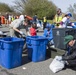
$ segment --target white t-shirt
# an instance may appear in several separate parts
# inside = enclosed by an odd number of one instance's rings
[[[9,21],[11,21],[12,16],[10,14],[9,17]]]
[[[64,29],[65,28],[67,23],[70,23],[70,20],[66,17],[65,16],[62,20],[63,24]]]
[[[64,29],[66,27],[67,19],[65,16],[62,20],[63,24]]]
[[[24,21],[19,19],[15,19],[12,23],[11,21],[10,27],[17,28],[21,25],[23,25]]]

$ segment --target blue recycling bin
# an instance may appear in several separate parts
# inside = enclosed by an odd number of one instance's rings
[[[22,61],[22,51],[24,43],[24,40],[20,38],[8,37],[4,38],[0,38],[0,64],[1,66],[6,68],[9,69],[20,66]]]
[[[46,56],[46,49],[48,41],[47,38],[46,38],[42,36],[27,36],[26,39],[27,48],[28,52],[28,57],[31,61],[32,59],[32,62],[37,62],[45,60]]]

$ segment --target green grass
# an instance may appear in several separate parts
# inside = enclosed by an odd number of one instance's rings
[[[48,20],[46,21],[52,24],[53,22],[53,20]]]
[[[46,21],[52,24],[53,22],[53,20],[48,20]],[[72,22],[76,22],[75,20],[70,21]]]
[[[70,21],[72,22],[76,22],[75,20]]]
[[[53,22],[53,20],[48,20],[46,21],[52,24]],[[41,21],[42,21],[42,20],[41,19]]]

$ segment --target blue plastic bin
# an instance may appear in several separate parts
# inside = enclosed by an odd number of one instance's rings
[[[28,52],[28,58],[34,62],[37,62],[45,60],[46,54],[46,49],[48,41],[47,38],[46,38],[42,36],[28,36],[26,37],[26,41]]]
[[[0,38],[0,64],[1,66],[9,69],[12,68],[16,67],[21,65],[22,59],[22,51],[24,43],[24,40],[19,38],[9,37],[5,37],[7,38]]]

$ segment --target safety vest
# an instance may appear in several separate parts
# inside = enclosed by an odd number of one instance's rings
[[[43,22],[47,22],[47,19],[45,18],[44,17]]]
[[[12,16],[12,21],[15,20]]]
[[[56,16],[55,18],[56,22],[60,22],[62,19],[62,15],[60,16]]]
[[[61,22],[61,21],[63,17],[62,15],[58,16],[59,15],[55,15],[54,22],[57,22],[55,23],[60,22]],[[56,25],[59,26],[59,24]]]

